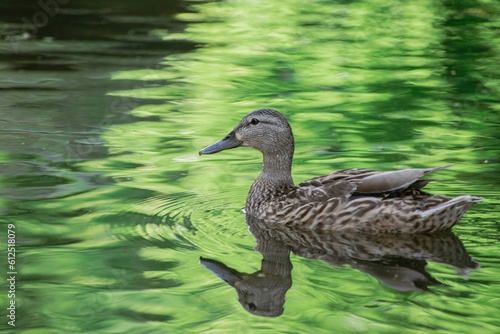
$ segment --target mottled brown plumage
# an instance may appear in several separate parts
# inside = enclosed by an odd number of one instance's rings
[[[345,169],[314,178],[295,186],[291,176],[291,170],[294,147],[294,140],[291,128],[287,121],[278,111],[271,109],[259,109],[250,113],[222,140],[201,150],[199,154],[210,154],[241,146],[247,146],[255,148],[263,153],[263,165],[262,172],[252,186],[247,197],[246,208],[247,214],[276,223],[295,227],[328,230],[376,233],[430,233],[451,229],[471,205],[481,200],[480,197],[465,195],[454,198],[438,195],[430,195],[420,190],[431,180],[420,180],[422,176],[447,167],[441,167],[380,172],[366,169]]]

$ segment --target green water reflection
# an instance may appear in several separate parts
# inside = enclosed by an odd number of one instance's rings
[[[429,286],[441,284],[425,269],[428,260],[452,265],[461,275],[466,275],[472,270],[479,268],[479,264],[471,258],[458,238],[452,232],[435,235],[392,235],[348,234],[320,231],[289,229],[278,224],[272,224],[247,216],[247,224],[257,243],[255,250],[262,254],[261,269],[251,274],[237,271],[216,260],[201,257],[201,264],[235,289],[238,294],[238,300],[244,309],[256,315],[274,317],[282,315],[285,302],[285,294],[292,285],[292,265],[289,258],[291,252],[306,258],[321,260],[332,266],[348,265],[375,278],[388,287],[400,291],[427,291]]]
[[[0,123],[0,194],[2,221],[16,224],[18,258],[17,333],[183,333],[214,332],[353,333],[419,333],[423,331],[482,333],[498,333],[500,255],[498,243],[500,117],[499,112],[500,39],[497,34],[499,5],[493,1],[310,1],[256,1],[182,2],[149,1],[141,3],[108,1],[86,3],[74,0],[34,35],[23,34],[22,17],[32,18],[34,11],[11,0],[0,5],[2,26],[0,95],[2,108]],[[253,150],[237,150],[200,160],[197,151],[222,137],[248,111],[267,106],[277,108],[290,120],[297,141],[293,175],[296,182],[337,169],[362,167],[382,170],[454,164],[453,168],[440,172],[429,191],[453,196],[467,193],[485,197],[454,229],[461,250],[482,266],[465,275],[443,261],[429,262],[425,268],[439,284],[429,286],[430,291],[397,291],[347,262],[337,267],[299,253],[290,257],[293,284],[286,294],[283,314],[276,318],[256,317],[239,306],[235,291],[199,264],[199,257],[215,259],[236,270],[257,272],[262,259],[241,212],[248,189],[260,170],[261,156]],[[9,300],[2,287],[0,299],[5,306]],[[12,331],[5,321],[0,328]]]

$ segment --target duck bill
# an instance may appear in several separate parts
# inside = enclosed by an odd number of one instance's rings
[[[225,137],[221,140],[199,151],[199,155],[206,154],[212,154],[225,150],[235,148],[241,146],[243,142],[237,139],[233,130],[231,133],[230,133]]]
[[[236,282],[241,281],[242,278],[241,273],[227,266],[221,262],[214,260],[206,258],[200,257],[200,264],[204,267],[208,269],[221,279],[232,286],[236,285]]]

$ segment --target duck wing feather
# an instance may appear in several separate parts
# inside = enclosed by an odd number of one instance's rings
[[[381,172],[367,169],[347,169],[334,172],[307,180],[299,184],[297,191],[298,197],[309,197],[309,200],[321,201],[327,198],[356,195],[370,195],[379,196],[399,193],[409,189],[414,189],[419,190],[426,186],[432,179],[419,180],[421,177],[430,173],[449,167],[450,165],[431,168],[410,169],[402,170]]]

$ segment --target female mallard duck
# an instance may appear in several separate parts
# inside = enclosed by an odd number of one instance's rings
[[[429,233],[451,229],[471,205],[482,200],[482,198],[466,195],[454,198],[438,195],[430,195],[420,190],[431,180],[419,180],[422,176],[447,167],[441,167],[381,172],[365,169],[348,169],[313,178],[295,186],[292,179],[291,170],[294,147],[294,140],[291,128],[286,119],[275,109],[258,109],[246,115],[231,132],[221,140],[201,150],[200,154],[211,154],[241,146],[254,147],[263,154],[263,167],[260,175],[253,184],[249,192],[246,203],[246,213],[260,219],[289,226],[338,231],[352,231],[374,233]]]

